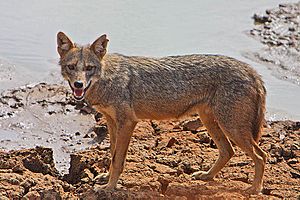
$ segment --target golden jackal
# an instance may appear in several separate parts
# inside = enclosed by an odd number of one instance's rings
[[[108,41],[106,34],[99,37],[93,44],[85,46],[75,45],[64,33],[60,32],[57,35],[57,49],[60,56],[60,62],[62,75],[69,83],[74,95],[77,100],[85,99],[98,111],[104,114],[106,118],[110,137],[112,159],[109,172],[103,175],[109,179],[107,184],[101,188],[115,189],[119,176],[123,170],[128,147],[134,128],[140,119],[163,119],[178,118],[187,114],[198,113],[207,130],[219,149],[219,157],[215,164],[206,172],[200,171],[193,174],[194,178],[204,180],[213,179],[229,160],[233,156],[234,152],[229,139],[237,145],[253,159],[255,164],[255,176],[252,186],[247,190],[252,193],[259,193],[262,188],[262,181],[266,160],[266,154],[257,144],[259,140],[264,119],[266,91],[260,76],[249,65],[229,57],[217,55],[196,55],[174,56],[159,58],[152,58],[132,56],[126,56],[118,54],[106,54]]]

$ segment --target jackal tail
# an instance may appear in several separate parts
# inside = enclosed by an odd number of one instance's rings
[[[256,120],[254,120],[253,129],[253,133],[252,131],[253,137],[253,139],[258,143],[259,140],[262,134],[262,132],[261,134],[262,128],[265,122],[265,114],[266,94],[266,90],[264,86],[262,84],[262,87],[257,89],[258,96],[257,97],[257,111]]]

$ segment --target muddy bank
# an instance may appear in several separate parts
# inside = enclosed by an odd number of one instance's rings
[[[34,85],[29,85],[16,89],[3,91],[0,97],[0,139],[1,149],[6,150],[11,150],[23,148],[31,148],[40,145],[53,148],[54,156],[59,171],[65,173],[69,166],[69,154],[76,151],[84,149],[92,145],[97,142],[97,136],[95,132],[95,122],[94,115],[89,113],[93,112],[83,104],[77,104],[73,99],[67,88],[61,85],[52,85],[42,83]]]
[[[215,145],[208,135],[206,129],[195,116],[181,121],[144,121],[139,123],[135,131],[129,149],[125,169],[118,184],[119,189],[113,192],[103,190],[98,192],[93,191],[94,185],[104,183],[96,177],[101,173],[107,171],[110,162],[109,145],[109,139],[106,133],[106,121],[97,113],[85,106],[74,101],[67,87],[60,85],[52,85],[41,83],[3,92],[0,98],[0,141],[1,145],[0,160],[0,194],[10,199],[143,199],[206,199],[225,198],[232,199],[259,198],[263,199],[276,198],[288,198],[295,199],[300,198],[300,123],[291,121],[269,122],[265,130],[260,144],[269,155],[266,169],[263,195],[255,196],[249,196],[243,191],[251,184],[254,174],[253,164],[250,158],[235,147],[235,155],[214,181],[206,182],[192,180],[190,175],[197,170],[207,170],[217,160],[218,152]]]
[[[300,2],[296,3],[286,4],[280,4],[278,7],[266,10],[265,14],[254,14],[253,18],[255,25],[249,34],[265,45],[265,47],[259,51],[250,53],[245,55],[247,57],[258,61],[270,63],[270,65],[266,65],[273,71],[274,75],[281,79],[290,81],[300,86],[300,17],[299,19],[300,11]]]

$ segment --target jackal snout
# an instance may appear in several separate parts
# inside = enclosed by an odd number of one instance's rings
[[[84,83],[84,82],[80,80],[75,80],[77,81],[71,82],[69,80],[69,84],[71,88],[75,99],[77,100],[81,100],[83,99],[86,92],[89,88],[90,86],[92,81],[90,80],[86,83]]]

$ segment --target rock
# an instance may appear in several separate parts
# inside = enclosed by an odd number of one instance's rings
[[[276,164],[278,161],[279,160],[275,157],[268,157],[267,161],[268,159],[268,163],[272,164]]]
[[[275,144],[271,144],[270,149],[270,155],[273,157],[277,157],[277,158],[282,156],[283,149],[281,149],[283,148]]]
[[[300,177],[300,173],[294,172],[291,171],[290,173],[293,179],[294,178],[299,179]]]
[[[163,175],[165,176],[160,176],[158,177],[158,181],[161,185],[160,189],[162,194],[164,194],[166,191],[170,182],[171,182],[172,178],[168,175]]]
[[[209,144],[211,142],[211,138],[209,137],[207,133],[201,132],[203,133],[198,133],[197,135],[198,139],[199,137],[198,142],[202,144],[205,143]]]
[[[295,158],[288,160],[287,164],[288,163],[290,165],[292,165],[298,163],[298,160]]]
[[[262,24],[268,22],[270,22],[271,21],[269,17],[265,15],[258,14],[254,14],[253,17],[253,18],[255,22],[255,23]]]
[[[283,149],[282,152],[282,156],[287,160],[291,158],[293,158],[293,154],[292,150],[288,149]]]
[[[81,132],[76,132],[75,135],[76,136],[82,135],[79,133]]]
[[[80,109],[80,113],[85,114],[85,115],[90,114],[94,112],[94,109],[89,106],[85,105],[81,108]]]
[[[189,162],[181,162],[179,166],[179,167],[183,172],[187,174],[191,174],[197,171],[199,171],[199,166],[191,165],[191,163]]]
[[[201,127],[202,125],[203,127],[202,121],[201,123],[200,119],[192,119],[194,120],[189,120],[182,123],[183,129],[183,130],[188,131],[197,131],[197,129]]]
[[[9,181],[9,183],[13,184],[14,185],[19,185],[20,183],[20,181],[19,180],[15,178],[11,178]]]
[[[13,167],[12,171],[15,173],[17,173],[21,174],[26,170],[24,166],[20,164],[17,164],[17,165]]]
[[[94,132],[96,133],[97,137],[101,138],[106,136],[108,132],[107,127],[102,125],[98,126],[100,125],[95,125],[93,129]]]
[[[172,137],[169,141],[167,145],[165,146],[169,148],[171,147],[176,143],[178,143],[178,141],[174,138]]]
[[[29,192],[21,198],[23,199],[21,200],[41,200],[41,196],[40,195],[37,191],[31,191]]]
[[[85,168],[81,174],[81,178],[86,178],[89,180],[87,181],[92,180],[94,179],[94,175],[90,170],[86,168],[86,170]]]
[[[49,189],[47,190],[43,190],[40,192],[40,196],[42,200],[62,200],[62,197],[59,192],[53,189]]]
[[[154,170],[162,174],[166,174],[173,175],[177,174],[177,170],[173,169],[168,166],[157,163],[155,164],[155,168]]]

